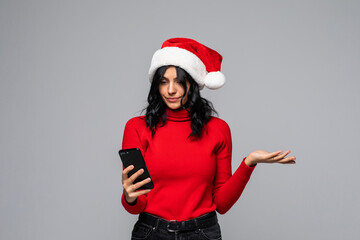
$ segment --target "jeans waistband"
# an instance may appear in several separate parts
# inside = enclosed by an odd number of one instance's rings
[[[152,226],[159,228],[164,229],[170,232],[189,231],[205,228],[209,227],[218,223],[218,221],[217,216],[215,211],[203,215],[186,221],[180,221],[172,220],[168,221],[160,217],[147,213],[144,212],[140,213],[139,217],[139,221]]]

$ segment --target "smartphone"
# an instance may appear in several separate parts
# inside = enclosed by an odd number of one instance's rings
[[[153,183],[141,152],[139,148],[133,148],[131,149],[125,149],[119,150],[119,154],[125,168],[131,165],[134,165],[134,167],[128,174],[129,177],[135,173],[142,168],[143,170],[144,168],[144,172],[135,179],[134,184],[143,180],[149,177],[150,177],[151,181],[148,183],[138,188],[138,190],[146,189],[150,189],[154,188],[154,184]]]

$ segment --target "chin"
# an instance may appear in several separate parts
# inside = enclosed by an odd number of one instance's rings
[[[168,104],[167,102],[166,106],[167,104],[167,107],[173,110],[175,110],[181,107],[181,105],[179,104]]]

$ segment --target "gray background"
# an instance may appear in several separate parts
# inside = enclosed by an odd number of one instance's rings
[[[149,85],[147,73],[152,55],[169,37],[191,37],[220,52],[224,57],[222,70],[227,77],[227,83],[222,89],[215,91],[204,89],[201,94],[213,102],[220,115],[231,126],[233,142],[233,171],[237,168],[244,156],[257,149],[273,151],[290,149],[297,158],[297,165],[258,165],[242,196],[229,212],[219,217],[224,239],[356,239],[360,237],[359,222],[359,133],[360,1],[125,1],[63,1],[25,1],[1,0],[0,5],[0,128],[0,238],[8,240],[17,239],[129,239],[132,227],[138,217],[125,212],[120,202],[122,165],[116,152],[120,149],[125,122],[145,107]]]

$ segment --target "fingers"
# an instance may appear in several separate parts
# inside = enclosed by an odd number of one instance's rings
[[[148,178],[139,182],[135,184],[133,184],[133,183],[137,177],[141,175],[144,171],[143,168],[139,170],[130,177],[128,177],[128,173],[135,167],[132,165],[129,166],[123,170],[122,179],[123,187],[125,191],[125,194],[131,199],[135,199],[139,196],[147,193],[151,191],[151,189],[137,191],[137,189],[146,184],[150,182],[151,180],[152,179]]]
[[[279,163],[286,164],[294,164],[296,163],[295,159],[296,161],[296,157],[292,156],[293,157],[284,158],[280,160],[276,161]]]
[[[150,182],[151,180],[152,179],[148,178],[146,179],[145,179],[135,184],[129,184],[127,188],[126,187],[126,191],[129,193],[138,191],[137,190],[137,189],[146,184]]]
[[[289,164],[293,164],[297,163],[295,161],[296,158],[294,156],[285,158],[285,157],[292,151],[288,150],[281,154],[280,155],[281,151],[278,151],[271,154],[274,156],[271,160],[271,162],[276,163]]]
[[[137,198],[139,196],[150,192],[152,190],[150,189],[145,189],[147,190],[142,190],[134,192],[129,193],[129,197],[133,198]]]
[[[291,152],[289,151],[291,150],[286,150],[288,151],[283,152],[285,153],[279,154],[272,159],[275,161],[277,161],[282,159]]]
[[[131,166],[128,167],[128,168],[124,169],[123,174],[123,186],[124,188],[127,192],[134,191],[141,186],[145,184],[146,184],[146,182],[144,183],[145,180],[147,181],[147,179],[146,179],[144,180],[135,184],[133,184],[133,183],[137,177],[141,175],[144,171],[143,169],[138,170],[138,171],[129,177],[128,176],[128,172],[134,167],[130,168]],[[129,167],[130,170],[128,170]],[[138,184],[141,183],[143,184]]]
[[[142,169],[140,169],[130,177],[128,177],[128,173],[135,167],[132,165],[129,166],[123,170],[122,178],[123,182],[122,180],[123,183],[127,182],[128,184],[132,184],[138,176],[139,176],[145,171]]]
[[[129,166],[123,170],[122,175],[122,181],[124,184],[124,180],[125,182],[128,178],[128,174],[134,167],[135,166],[131,165]]]
[[[137,183],[132,185],[132,186],[134,189],[135,190],[146,184],[150,182],[152,180],[149,178],[147,178]]]
[[[128,182],[132,184],[138,176],[139,176],[145,171],[142,169],[140,169],[135,173],[128,179],[130,181]]]
[[[274,152],[270,153],[265,151],[259,150],[257,151],[255,151],[249,154],[249,157],[251,154],[255,158],[257,163],[281,163],[286,164],[295,163],[295,159],[296,159],[294,156],[290,157],[286,157],[290,152],[290,150],[288,150],[284,152],[281,150]]]
[[[274,152],[269,154],[268,157],[269,159],[274,158],[279,155],[282,151],[283,150],[278,150],[280,151]]]

